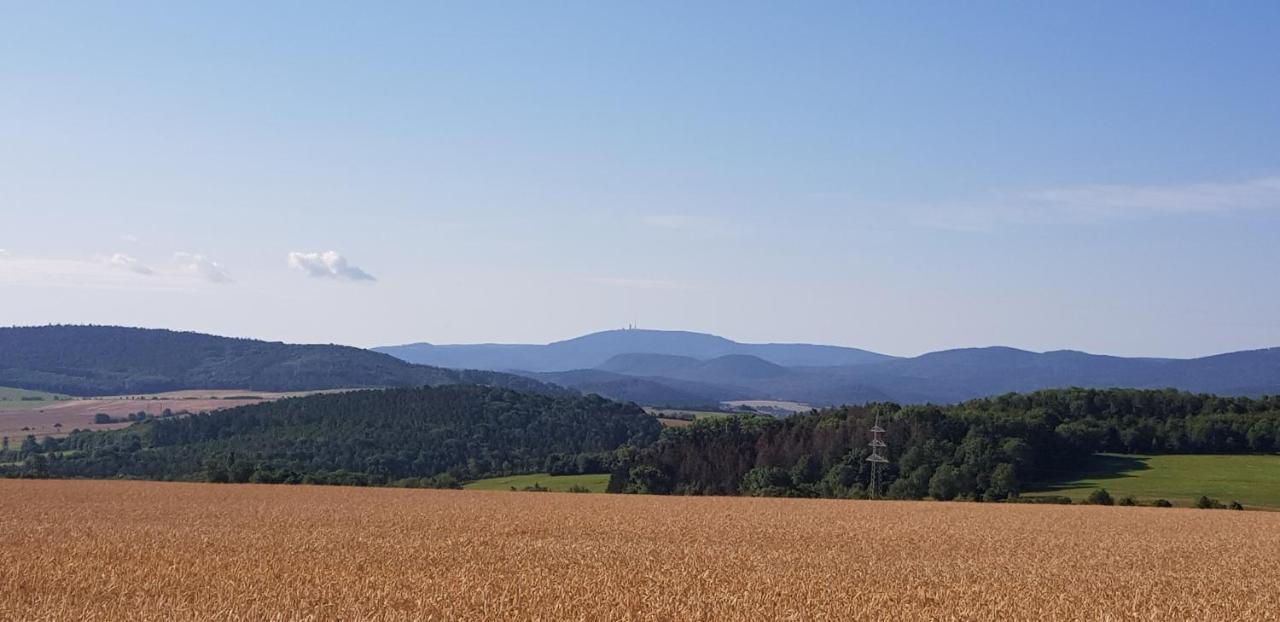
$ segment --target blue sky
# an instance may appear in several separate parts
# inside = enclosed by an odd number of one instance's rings
[[[741,3],[168,3],[0,3],[0,324],[105,323],[177,328],[278,340],[376,345],[401,342],[548,341],[626,324],[714,332],[741,340],[836,343],[907,355],[941,348],[1002,344],[1038,350],[1068,348],[1115,354],[1185,356],[1280,345],[1280,6],[1275,3]]]

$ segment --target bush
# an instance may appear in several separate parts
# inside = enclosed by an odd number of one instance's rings
[[[1118,505],[1123,506],[1137,506],[1138,504],[1135,498],[1131,496],[1125,496],[1118,501]]]
[[[1222,509],[1226,507],[1216,500],[1209,498],[1206,496],[1202,496],[1195,502],[1195,507],[1199,509]]]
[[[938,501],[949,501],[957,497],[960,492],[960,474],[956,468],[947,463],[938,467],[929,481],[929,495]]]
[[[788,471],[775,467],[756,467],[747,473],[743,479],[741,487],[741,493],[747,496],[764,497],[778,497],[789,496],[791,492],[792,479]]]
[[[1086,500],[1086,504],[1095,505],[1105,505],[1107,506],[1114,505],[1114,500],[1108,491],[1104,488],[1100,488],[1090,493]]]
[[[1237,501],[1232,501],[1229,506],[1229,509],[1234,510],[1244,510],[1244,507]]]
[[[1165,499],[1156,499],[1152,504],[1153,507],[1169,508],[1174,507],[1172,503]]]
[[[567,491],[571,493],[589,493],[592,491],[586,487],[581,485],[575,484],[568,488]]]

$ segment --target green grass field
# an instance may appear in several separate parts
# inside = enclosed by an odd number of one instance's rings
[[[1094,490],[1105,487],[1116,500],[1124,496],[1133,496],[1142,504],[1162,497],[1181,507],[1191,506],[1198,497],[1205,495],[1226,504],[1235,499],[1247,507],[1280,509],[1280,455],[1142,455],[1098,454],[1084,467],[1081,475],[1072,479],[1037,487],[1030,494],[1052,494],[1068,496],[1075,500],[1081,500]]]
[[[0,387],[0,410],[24,410],[45,407],[55,400],[68,398],[68,396],[58,394],[6,387]]]
[[[554,492],[565,492],[575,485],[584,487],[593,492],[605,492],[609,478],[608,474],[567,475],[553,476],[545,473],[533,474],[492,478],[480,480],[466,484],[464,488],[470,490],[497,490],[506,491],[513,487],[520,490],[537,484]]]

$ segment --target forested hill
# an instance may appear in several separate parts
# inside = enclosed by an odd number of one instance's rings
[[[881,492],[895,498],[970,498],[1000,500],[1018,493],[1025,482],[1043,481],[1075,468],[1095,452],[1152,453],[1268,453],[1280,451],[1280,396],[1257,399],[1219,397],[1168,390],[1070,389],[1006,395],[949,406],[901,406],[886,403],[834,409],[780,419],[761,417],[732,417],[698,420],[688,427],[666,429],[658,442],[615,471],[610,486],[616,491],[698,494],[861,497],[867,494],[870,430],[879,415],[890,454]]]
[[[456,385],[431,388],[374,390],[307,396],[173,419],[158,419],[110,432],[76,432],[63,439],[48,438],[37,448],[32,440],[12,458],[27,460],[22,467],[8,467],[9,474],[61,477],[127,477],[157,479],[309,483],[385,484],[408,479],[458,480],[543,470],[549,455],[610,452],[626,444],[649,445],[657,438],[660,425],[636,405],[612,402],[596,396],[542,396],[489,387]]]
[[[78,395],[103,395],[156,392],[183,389],[246,389],[272,391],[435,385],[458,383],[489,384],[528,391],[553,392],[553,388],[535,380],[491,371],[460,371],[411,364],[383,354],[357,348],[333,345],[297,345],[165,330],[101,326],[0,327],[0,385]]]

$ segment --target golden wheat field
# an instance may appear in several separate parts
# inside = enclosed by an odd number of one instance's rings
[[[1280,619],[1280,513],[1138,508],[723,498],[677,498],[603,495],[121,482],[0,480],[0,618],[27,620],[527,619],[534,620],[976,620],[1009,619],[1102,620]]]

